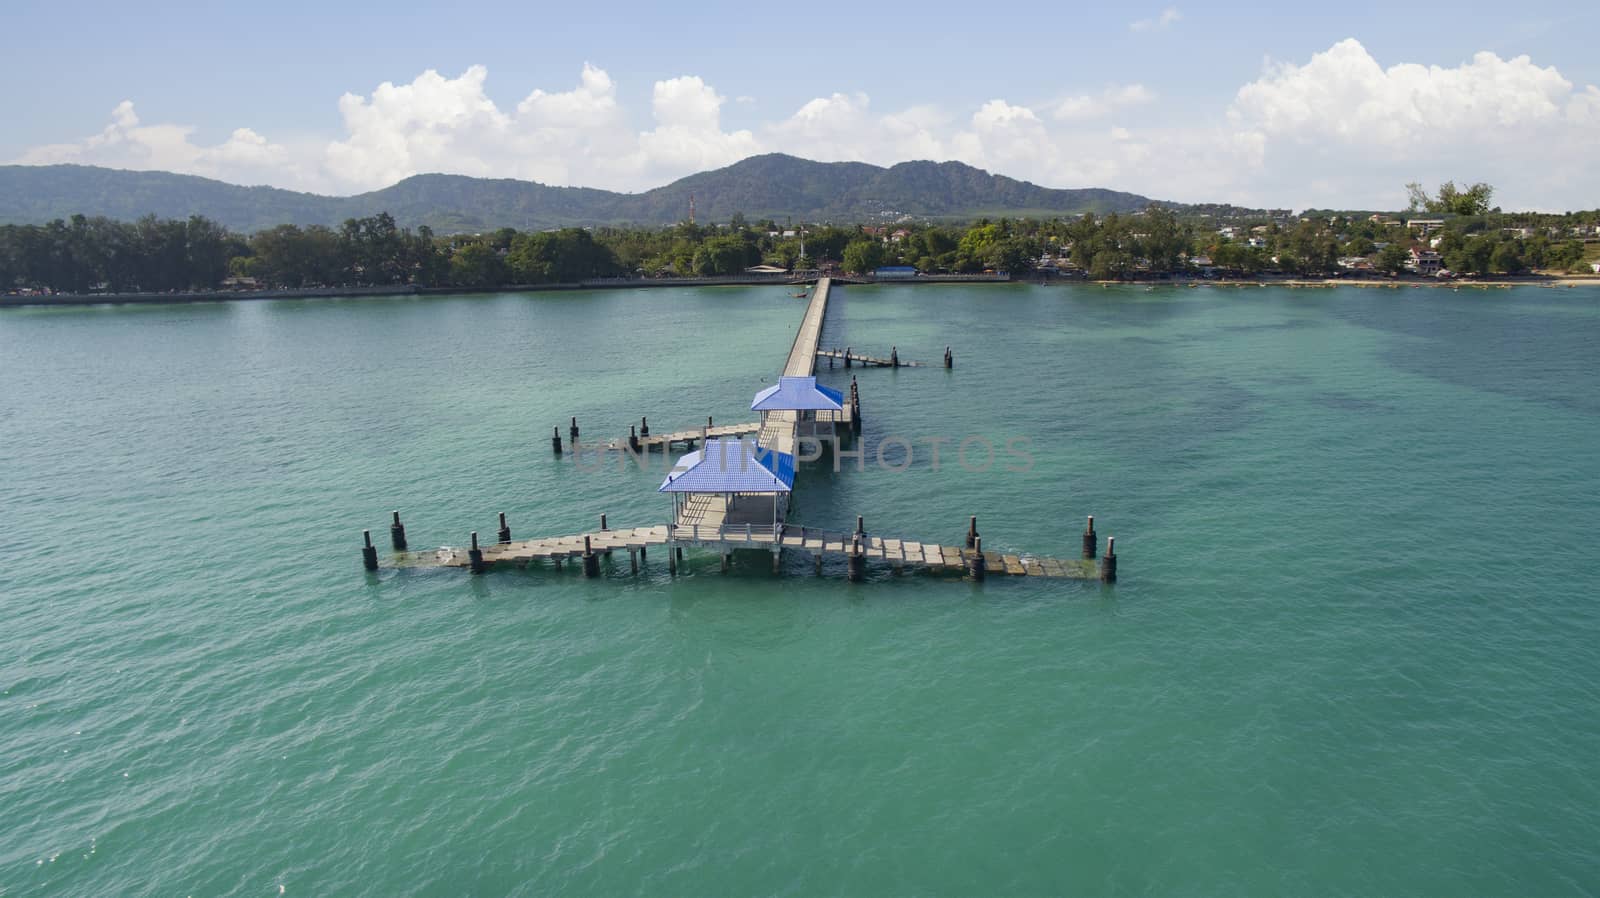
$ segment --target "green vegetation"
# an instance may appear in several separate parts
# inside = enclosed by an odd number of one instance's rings
[[[1447,181],[1440,187],[1436,196],[1430,197],[1420,183],[1414,182],[1406,184],[1409,200],[1408,211],[1415,212],[1424,211],[1434,214],[1453,214],[1467,216],[1481,215],[1488,212],[1493,189],[1490,185],[1480,182],[1464,190],[1458,189],[1453,181]]]
[[[524,181],[437,174],[416,175],[384,189],[349,197],[329,197],[265,187],[242,187],[198,177],[160,172],[121,171],[82,166],[0,166],[0,223],[42,224],[76,214],[129,221],[150,213],[162,218],[206,217],[237,231],[249,233],[283,224],[337,228],[342,221],[389,212],[402,227],[430,227],[438,234],[486,232],[508,227],[531,231],[578,226],[668,226],[685,218],[691,194],[702,220],[728,221],[739,212],[758,219],[850,222],[891,219],[904,215],[927,220],[967,221],[983,215],[1044,217],[1137,210],[1151,202],[1143,196],[1102,189],[1057,190],[991,174],[960,163],[906,162],[887,168],[859,163],[820,163],[780,154],[752,157],[722,169],[692,175],[637,195],[589,188],[557,187]]]
[[[280,224],[244,237],[200,216],[176,219],[143,218],[131,223],[79,215],[41,225],[0,225],[0,291],[39,290],[70,293],[168,291],[230,287],[300,288],[393,285],[488,287],[576,282],[597,277],[728,276],[763,263],[790,269],[816,266],[864,273],[884,265],[910,265],[929,273],[1010,272],[1017,276],[1062,274],[1108,280],[1189,274],[1248,277],[1269,273],[1303,276],[1402,274],[1419,261],[1461,275],[1521,274],[1532,271],[1588,271],[1586,261],[1600,256],[1600,211],[1559,215],[1491,212],[1441,213],[1438,221],[1413,226],[1380,214],[1253,212],[1243,209],[1191,214],[1156,203],[1136,212],[1047,218],[978,220],[966,226],[932,224],[792,227],[734,212],[723,225],[682,223],[666,228],[606,227],[531,231],[503,228],[479,234],[439,236],[426,226],[406,230],[388,212],[348,219],[339,226]],[[1434,202],[1481,209],[1493,192],[1486,184],[1460,192],[1447,183]]]

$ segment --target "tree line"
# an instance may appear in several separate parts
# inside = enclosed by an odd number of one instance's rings
[[[910,265],[926,272],[1006,271],[1019,276],[1043,266],[1105,281],[1203,270],[1248,277],[1267,271],[1315,277],[1340,272],[1342,262],[1361,258],[1379,273],[1401,273],[1415,251],[1436,251],[1451,271],[1483,275],[1578,269],[1586,249],[1573,230],[1599,237],[1600,211],[1556,216],[1484,211],[1490,192],[1484,184],[1460,191],[1447,184],[1433,203],[1475,213],[1443,212],[1443,229],[1428,235],[1377,215],[1307,213],[1298,219],[1283,213],[1218,228],[1219,220],[1154,204],[1141,212],[1048,219],[982,219],[966,225],[802,226],[734,219],[719,225],[685,223],[667,228],[577,228],[532,232],[506,228],[484,234],[439,236],[426,227],[402,229],[388,213],[348,220],[338,227],[282,225],[241,236],[203,217],[126,221],[78,216],[41,225],[0,225],[0,293],[20,289],[75,293],[202,290],[241,285],[288,288],[403,285],[481,287],[562,283],[609,276],[727,276],[761,263],[792,270],[834,265],[851,272],[867,272],[885,265]]]

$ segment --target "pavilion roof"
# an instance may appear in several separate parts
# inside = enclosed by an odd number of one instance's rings
[[[707,493],[786,493],[792,490],[795,474],[795,456],[761,447],[754,439],[711,439],[706,441],[704,448],[687,454],[680,459],[660,486],[658,492]]]
[[[842,411],[844,407],[844,395],[839,391],[818,385],[814,376],[782,376],[776,385],[767,388],[756,394],[751,406],[754,411],[824,410],[831,411]]]

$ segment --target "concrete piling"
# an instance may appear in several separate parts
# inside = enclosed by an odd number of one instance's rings
[[[637,575],[639,571],[639,557],[637,549],[630,547],[629,552],[631,573]]]
[[[1094,526],[1094,516],[1090,515],[1087,520],[1086,528],[1082,536],[1082,558],[1089,560],[1095,559],[1098,553],[1097,538]]]
[[[975,537],[974,541],[973,550],[969,555],[967,565],[969,573],[974,580],[983,581],[986,576],[986,560],[982,552],[981,537]]]
[[[847,560],[847,580],[854,582],[864,581],[866,559],[863,552],[861,540],[857,538],[852,541],[851,552]]]
[[[897,351],[897,346],[891,346],[890,366],[893,368],[899,368],[899,363]]]
[[[640,438],[648,438],[649,434],[649,430],[647,421],[647,417],[641,417],[640,432]]]
[[[369,530],[363,530],[363,536],[364,544],[362,553],[364,568],[369,571],[374,571],[378,569],[378,561],[376,548],[372,543]]]
[[[965,540],[965,547],[969,549],[974,548],[975,544],[979,537],[977,526],[977,516],[974,515],[969,518],[969,526]]]
[[[607,516],[604,512],[600,516],[600,531],[608,531]],[[603,550],[603,554],[610,556],[613,551],[608,548]]]
[[[1107,546],[1104,556],[1100,560],[1100,580],[1104,583],[1115,583],[1117,579],[1117,560],[1114,550],[1114,537],[1108,537]]]
[[[678,571],[677,551],[676,553],[673,546],[670,543],[667,548],[667,553],[668,569],[669,575],[675,576]]]
[[[953,369],[953,357],[950,346],[947,346],[945,350],[943,360],[944,368],[949,369]]]
[[[468,554],[470,571],[474,574],[480,574],[484,572],[485,566],[483,559],[483,554],[479,546],[478,531],[472,531],[470,539],[470,546]]]
[[[721,572],[725,574],[729,572],[731,568],[731,552],[727,551],[723,551],[721,555]]]
[[[576,418],[572,416],[569,432],[570,439],[576,449],[579,438],[579,428],[576,422]]]
[[[554,454],[559,455],[563,453],[563,447],[559,427],[553,427],[552,446]]]
[[[844,367],[847,369],[852,368],[851,348],[847,346],[845,350],[844,363]]]
[[[400,514],[397,510],[392,512],[391,537],[392,546],[395,551],[405,551],[407,548],[407,542],[405,528],[400,519]]]
[[[507,544],[511,542],[511,532],[507,524],[505,512],[500,512],[498,516],[499,520],[499,526],[497,534],[497,542],[500,544]]]
[[[630,425],[630,434],[628,438],[628,444],[631,451],[638,453],[640,449],[640,445],[637,430],[634,426]]]
[[[850,392],[850,398],[852,410],[852,432],[859,433],[862,427],[861,408],[859,394],[859,389],[856,377],[853,374],[852,378]]]
[[[584,538],[584,549],[582,557],[584,575],[591,578],[598,577],[600,572],[598,555],[593,551],[590,536],[586,534]]]

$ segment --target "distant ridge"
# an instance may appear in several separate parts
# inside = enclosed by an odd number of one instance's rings
[[[821,163],[782,154],[754,156],[724,168],[695,174],[643,193],[629,194],[591,188],[554,187],[528,181],[435,174],[411,176],[389,187],[349,197],[332,197],[262,186],[245,187],[202,177],[165,172],[120,170],[78,165],[0,166],[0,224],[41,223],[78,214],[129,220],[150,214],[165,218],[203,215],[245,233],[283,223],[336,225],[347,219],[389,210],[404,227],[429,226],[441,233],[486,231],[502,227],[526,229],[615,224],[667,225],[685,218],[690,194],[694,194],[698,220],[724,222],[741,211],[749,219],[855,222],[894,218],[969,219],[983,216],[1052,215],[1135,211],[1152,201],[1136,194],[1096,188],[1052,189],[990,173],[962,163],[913,161],[886,168],[858,162]]]

